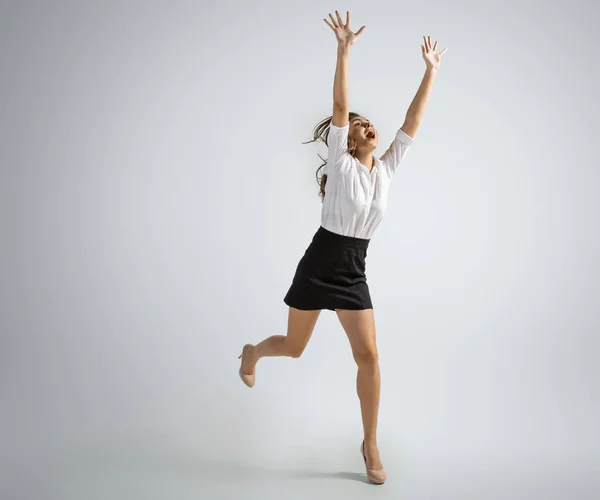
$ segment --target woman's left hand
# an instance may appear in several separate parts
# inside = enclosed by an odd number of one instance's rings
[[[439,53],[435,52],[438,43],[437,40],[432,48],[431,44],[431,40],[430,36],[424,37],[425,46],[421,45],[422,53],[424,59],[428,69],[438,70],[439,65],[441,60],[441,56],[446,52],[447,48],[445,48]]]

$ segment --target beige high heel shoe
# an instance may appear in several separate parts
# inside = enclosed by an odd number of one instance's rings
[[[247,353],[249,349],[255,347],[251,344],[246,344],[243,348],[242,352],[238,358],[242,360],[239,370],[239,375],[243,382],[249,387],[253,387],[255,383],[255,373],[249,374],[245,373],[242,368],[243,366],[243,356]]]
[[[367,468],[367,463],[366,456],[364,452],[364,439],[361,445],[360,450],[364,460],[366,469],[367,477],[370,482],[374,484],[384,484],[386,478],[386,474],[384,469],[380,469],[376,470]]]

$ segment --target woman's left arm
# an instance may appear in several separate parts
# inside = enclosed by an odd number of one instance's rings
[[[436,53],[437,40],[432,48],[430,36],[424,37],[425,46],[421,45],[422,54],[426,64],[426,69],[424,77],[414,98],[407,111],[404,123],[400,129],[409,136],[414,139],[428,101],[429,95],[433,85],[440,63],[442,55],[446,52],[447,48],[443,49],[440,53]]]

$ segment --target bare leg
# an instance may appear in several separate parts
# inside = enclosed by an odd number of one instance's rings
[[[380,374],[376,341],[376,334],[373,308],[363,310],[336,310],[339,319],[349,339],[354,357],[358,367],[357,376],[357,391],[360,402],[364,436],[364,445],[368,468],[379,469],[383,467],[381,463],[377,446],[377,429],[380,394]]]
[[[250,374],[254,373],[255,366],[259,359],[263,357],[276,356],[287,356],[295,358],[300,357],[306,346],[311,336],[321,311],[319,310],[301,310],[289,307],[287,333],[287,335],[274,335],[267,338],[251,348],[247,349],[242,361],[242,368],[244,373]]]

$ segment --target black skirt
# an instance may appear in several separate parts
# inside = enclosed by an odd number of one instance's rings
[[[330,231],[320,226],[297,266],[292,283],[283,300],[287,305],[301,310],[342,309],[358,310],[373,308],[366,276],[366,262],[367,250],[370,240],[342,235]]]

